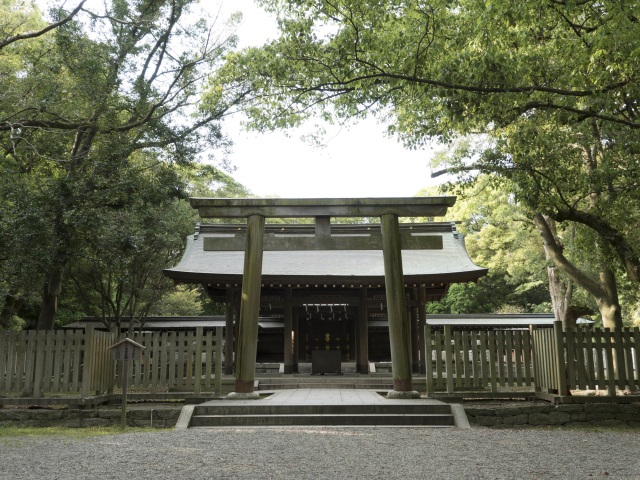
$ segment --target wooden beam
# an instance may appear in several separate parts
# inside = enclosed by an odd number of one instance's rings
[[[293,250],[300,251],[323,250],[382,250],[382,236],[378,231],[363,235],[325,235],[304,237],[273,234],[266,234],[264,240],[264,251],[286,251]],[[441,235],[417,235],[407,231],[400,233],[401,250],[443,250],[443,239]],[[244,232],[240,232],[231,237],[203,237],[203,251],[243,251],[246,241]]]
[[[322,216],[320,217],[316,217],[315,222],[315,233],[316,237],[323,238],[331,236],[331,231],[330,216]]]
[[[256,215],[268,218],[298,218],[327,216],[332,217],[378,217],[384,214],[391,214],[401,217],[441,216],[446,214],[447,209],[455,204],[456,197],[448,196],[440,197],[379,198],[351,199],[231,199],[209,198],[190,198],[191,207],[198,209],[201,218],[240,218]]]

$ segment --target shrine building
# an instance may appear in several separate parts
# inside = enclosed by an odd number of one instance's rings
[[[211,299],[226,305],[225,326],[225,347],[225,374],[235,373],[236,383],[231,398],[257,398],[254,388],[256,358],[283,363],[285,373],[297,373],[299,362],[310,362],[315,353],[330,352],[342,361],[355,362],[357,372],[368,374],[370,361],[391,360],[394,387],[390,398],[414,398],[417,394],[412,387],[412,372],[424,372],[424,359],[421,350],[426,302],[442,299],[452,283],[476,281],[488,271],[472,263],[466,251],[462,235],[456,232],[455,222],[403,223],[412,219],[443,216],[455,202],[455,197],[438,197],[339,199],[239,199],[193,198],[189,200],[203,220],[211,222],[229,221],[241,223],[200,223],[188,240],[186,250],[178,265],[163,272],[177,283],[202,284]],[[332,219],[354,219],[360,223],[335,223]],[[304,223],[283,223],[284,219],[309,219]]]

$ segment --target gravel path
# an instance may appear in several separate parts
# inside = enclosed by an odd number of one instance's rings
[[[586,479],[591,478],[640,479],[640,435],[635,431],[610,432],[552,429],[521,429],[497,430],[475,427],[470,430],[415,428],[232,428],[135,433],[85,438],[80,440],[53,436],[0,438],[0,479],[7,479],[195,479],[217,478],[240,479],[370,479]]]

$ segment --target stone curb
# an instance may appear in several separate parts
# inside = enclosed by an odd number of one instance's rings
[[[490,409],[492,408],[466,406],[465,411],[470,423],[474,425],[492,427],[544,426],[581,425],[622,425],[632,427],[640,427],[640,404],[595,404],[573,404],[553,406],[528,406]]]

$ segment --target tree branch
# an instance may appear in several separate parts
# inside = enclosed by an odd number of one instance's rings
[[[48,25],[47,27],[37,31],[16,35],[0,42],[0,50],[9,45],[18,41],[28,39],[39,37],[54,29],[64,25],[72,20],[79,12],[87,0],[82,0],[74,10],[69,13],[66,17],[59,21]]]
[[[551,215],[556,221],[573,221],[585,225],[597,232],[614,251],[619,260],[621,261],[625,270],[631,279],[635,281],[640,281],[640,259],[637,253],[631,245],[626,241],[625,237],[601,217],[586,212],[570,209],[572,210],[560,210]]]
[[[541,213],[534,214],[533,220],[541,235],[545,251],[549,259],[570,278],[586,290],[597,299],[606,296],[605,292],[599,282],[595,281],[578,268],[563,255],[561,246],[557,242],[548,224]]]

